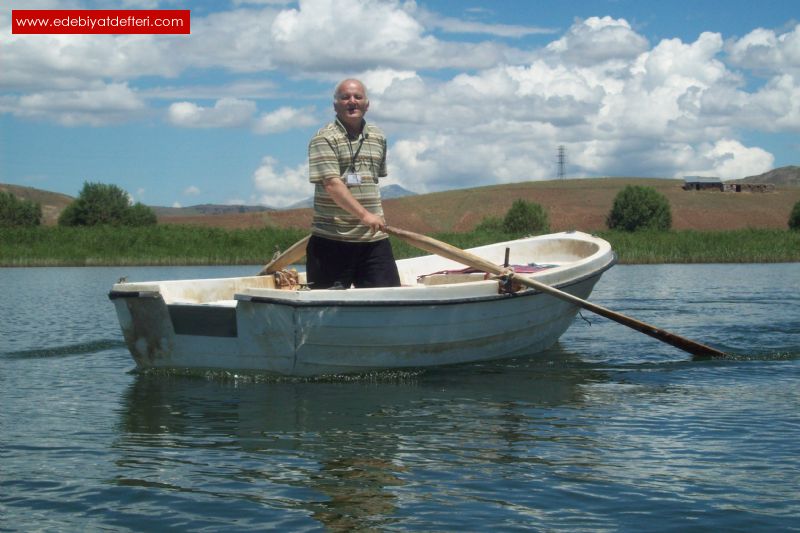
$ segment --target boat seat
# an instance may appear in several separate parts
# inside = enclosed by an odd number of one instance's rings
[[[429,286],[463,283],[478,281],[481,281],[487,279],[485,274],[481,272],[475,273],[439,273],[419,277],[418,282],[424,285]]]
[[[428,286],[437,285],[462,283],[478,281],[486,279],[491,279],[492,277],[472,267],[462,269],[440,271],[429,274],[418,276],[418,283]],[[525,265],[510,265],[515,272],[522,274],[530,274],[555,267],[555,264],[532,264]]]

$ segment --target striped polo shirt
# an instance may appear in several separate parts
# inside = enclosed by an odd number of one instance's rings
[[[309,144],[309,180],[315,184],[314,211],[312,226],[312,234],[334,240],[352,242],[372,242],[384,239],[389,235],[379,231],[373,234],[370,228],[361,224],[359,219],[338,206],[325,190],[323,180],[339,176],[344,182],[352,165],[360,178],[360,185],[347,186],[350,192],[360,204],[373,214],[383,216],[378,178],[387,176],[386,161],[386,137],[380,129],[365,122],[362,134],[355,138],[349,138],[346,129],[338,119],[318,131]]]

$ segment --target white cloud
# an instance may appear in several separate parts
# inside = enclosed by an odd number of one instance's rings
[[[666,39],[662,41],[651,50],[638,56],[632,66],[632,73],[637,76],[644,89],[650,89],[662,87],[683,89],[687,86],[701,84],[705,86],[712,84],[732,75],[728,73],[724,64],[716,57],[722,49],[723,43],[721,36],[716,33],[705,32],[701,34],[694,43],[684,43],[678,39]]]
[[[704,33],[693,43],[686,44],[676,39],[664,40],[648,52],[641,54],[629,65],[627,75],[616,79],[617,83],[608,83],[608,79],[600,81],[606,93],[598,112],[589,118],[598,139],[627,138],[649,138],[653,144],[686,139],[698,140],[707,139],[709,135],[719,135],[733,124],[705,123],[699,119],[704,115],[702,95],[710,89],[731,90],[739,80],[730,74],[716,57],[722,46],[721,38],[716,34]]]
[[[685,175],[700,175],[715,176],[725,179],[735,179],[763,173],[773,168],[774,160],[773,156],[762,149],[754,147],[748,148],[738,141],[730,139],[722,139],[712,144],[703,144],[698,149],[694,161],[698,166],[683,173]]]
[[[716,127],[720,127],[757,130],[771,132],[800,132],[800,85],[795,77],[788,74],[782,74],[772,78],[755,92],[749,93],[734,86],[716,85],[704,90],[694,89],[686,92],[680,100],[679,104],[687,116],[694,116],[695,124],[688,125],[689,131],[700,132],[699,124],[704,124],[707,130]]]
[[[318,120],[313,116],[313,108],[299,109],[284,106],[256,117],[257,107],[254,102],[235,98],[223,98],[216,101],[212,107],[204,107],[189,101],[178,102],[171,104],[167,111],[167,120],[175,126],[187,128],[219,128],[248,127],[258,134],[273,134],[300,127],[304,127],[316,124]]]
[[[757,28],[740,39],[730,42],[726,48],[733,65],[767,74],[792,73],[796,78],[800,73],[800,23],[792,29],[782,34],[777,34],[772,30]]]
[[[264,114],[255,121],[253,125],[253,131],[260,134],[272,134],[282,132],[293,128],[309,126],[317,123],[318,121],[313,115],[313,110],[305,110],[288,107],[281,107],[274,111]]]
[[[131,80],[143,76],[157,76],[172,77],[178,75],[181,69],[178,56],[171,51],[171,41],[160,36],[138,35],[11,35],[10,22],[0,24],[0,47],[3,51],[3,75],[0,79],[0,88],[8,90],[67,89],[79,89],[101,80]]]
[[[110,84],[94,83],[89,88],[77,90],[51,91],[34,92],[20,96],[8,96],[0,100],[0,111],[10,113],[19,117],[41,120],[53,120],[65,126],[75,126],[84,125],[99,126],[138,118],[146,106],[140,97],[124,83],[114,83]]]
[[[770,131],[787,131],[800,133],[800,78],[785,74],[772,78],[767,85],[748,98],[751,106],[758,110],[746,125],[750,127]]]
[[[623,19],[615,19],[607,17],[592,17],[582,21],[577,21],[563,37],[547,45],[546,50],[557,55],[570,63],[587,66],[607,61],[616,60],[630,61],[646,50],[648,44],[646,39],[632,30],[628,22]]]
[[[386,68],[405,69],[456,67],[468,68],[487,67],[501,61],[514,50],[506,46],[490,42],[474,44],[442,41],[426,33],[425,26],[413,17],[414,12],[393,1],[349,2],[346,9],[346,18],[359,21],[358,26],[369,31],[354,31],[350,25],[342,24],[342,4],[333,0],[301,0],[296,7],[282,7],[278,4],[243,8],[192,18],[192,39],[173,41],[173,53],[184,68],[218,68],[243,73],[271,71],[279,68],[316,77],[334,73],[338,76],[355,71]],[[356,54],[342,54],[341,50],[358,50]]]
[[[251,101],[232,98],[223,98],[216,101],[213,107],[202,107],[190,102],[180,102],[171,104],[167,112],[168,121],[174,125],[181,127],[196,128],[240,127],[249,123],[256,110],[256,104]]]
[[[173,49],[187,68],[220,68],[231,72],[246,73],[269,71],[274,69],[276,50],[268,32],[280,10],[269,8],[248,8],[212,13],[205,17],[192,17],[192,39],[175,41]]]
[[[546,34],[554,34],[558,30],[542,27],[511,24],[500,24],[486,23],[474,20],[468,20],[444,16],[421,7],[413,2],[408,2],[402,7],[427,28],[440,29],[445,32],[471,34],[481,34],[509,38],[519,38],[531,35]],[[466,10],[472,15],[479,15],[486,14],[486,10],[474,9]]]
[[[418,78],[416,72],[407,70],[400,71],[392,69],[375,69],[364,72],[357,77],[366,85],[369,91],[369,96],[382,93],[396,81],[399,81]],[[333,87],[331,93],[331,99],[333,94]]]
[[[307,61],[317,61],[310,58],[317,53],[321,53],[324,58],[338,57],[340,61],[347,62],[347,55],[340,54],[342,49],[358,51],[357,56],[394,56],[396,51],[388,52],[390,48],[404,47],[422,36],[422,26],[412,17],[390,3],[361,3],[355,2],[347,6],[346,17],[351,20],[358,20],[361,28],[369,28],[370,31],[353,31],[349,28],[342,30],[347,25],[331,24],[334,20],[339,20],[342,16],[341,6],[328,0],[303,0],[297,9],[284,10],[275,19],[271,29],[271,38],[275,45],[295,58],[301,58]],[[333,41],[336,45],[330,46]]]
[[[462,68],[487,67],[504,59],[508,47],[490,42],[474,44],[445,42],[425,33],[425,26],[413,17],[413,10],[406,10],[396,2],[352,2],[347,4],[346,17],[350,20],[358,20],[358,26],[369,31],[354,31],[350,25],[340,23],[343,15],[341,4],[331,0],[301,0],[297,9],[284,9],[274,19],[271,25],[269,37],[275,65],[297,68],[309,72],[349,72],[355,70],[386,68],[407,69],[457,67]],[[341,50],[354,50],[354,54],[342,54]]]
[[[553,135],[549,135],[545,128],[537,132],[526,132],[529,128],[519,122],[510,126],[516,130],[517,135],[503,135],[503,142],[484,142],[500,124],[488,122],[483,128],[468,131],[434,132],[418,136],[413,139],[400,139],[390,147],[388,163],[390,180],[418,192],[429,192],[454,188],[472,187],[520,181],[548,179],[555,177],[555,149],[558,143]]]
[[[286,207],[290,205],[313,195],[313,186],[308,180],[307,161],[293,168],[285,167],[278,169],[279,162],[271,156],[267,156],[262,159],[260,166],[253,172],[252,179],[257,195],[256,199],[257,203],[273,207]]]
[[[393,80],[370,111],[374,118],[382,120],[394,141],[390,148],[390,175],[404,186],[422,192],[511,181],[550,179],[556,175],[556,148],[563,143],[567,148],[569,176],[617,175],[670,176],[690,173],[736,177],[763,172],[775,161],[772,155],[759,147],[747,147],[733,137],[740,126],[755,126],[759,117],[770,117],[770,125],[762,124],[759,129],[778,127],[788,131],[798,124],[800,95],[792,77],[776,78],[755,94],[741,90],[741,79],[718,59],[724,44],[719,34],[705,33],[689,44],[671,38],[620,63],[623,53],[613,54],[614,68],[601,65],[569,66],[553,61],[553,55],[524,65],[505,65],[471,74],[460,74],[441,84],[422,79]],[[559,54],[570,57],[573,40],[561,40]],[[418,102],[425,102],[425,113],[416,112]],[[588,45],[581,40],[578,51]],[[574,27],[571,35],[581,34]]]
[[[193,185],[190,186],[184,189],[183,194],[189,196],[196,196],[200,194],[201,190],[197,187]]]

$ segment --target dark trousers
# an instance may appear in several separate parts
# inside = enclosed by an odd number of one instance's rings
[[[331,240],[312,235],[308,243],[306,253],[306,265],[307,279],[311,289],[328,289],[339,283],[344,288],[348,288],[352,285],[358,288],[393,287],[400,286],[400,279],[389,239],[364,243],[354,243]]]

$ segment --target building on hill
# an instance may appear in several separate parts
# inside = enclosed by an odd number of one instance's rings
[[[764,192],[775,192],[775,185],[771,183],[726,183],[724,186],[724,192],[757,192],[755,193]]]
[[[684,184],[682,188],[685,190],[709,190],[724,191],[723,184],[720,178],[716,177],[690,176],[686,176],[684,179]]]
[[[707,190],[727,192],[752,192],[759,193],[775,191],[775,185],[771,183],[749,183],[740,181],[736,182],[723,183],[719,177],[685,176],[683,189],[691,191],[700,190]]]

